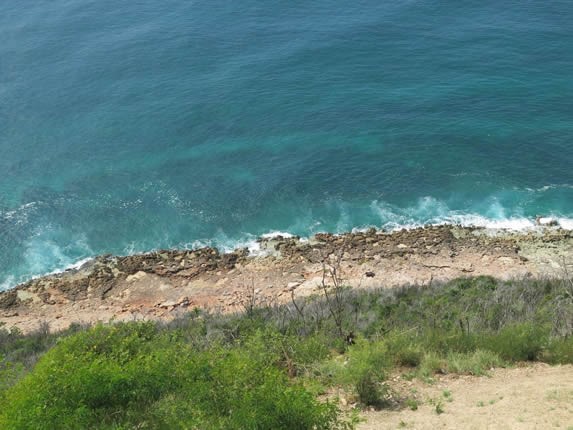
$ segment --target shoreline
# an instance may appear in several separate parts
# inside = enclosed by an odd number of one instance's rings
[[[217,238],[207,239],[201,239],[173,246],[154,248],[124,253],[112,254],[118,256],[134,256],[159,252],[166,250],[175,251],[191,251],[203,248],[215,248],[221,253],[231,253],[238,249],[247,248],[252,256],[257,256],[261,255],[259,243],[263,240],[276,237],[289,238],[298,238],[302,241],[312,240],[315,235],[326,234],[332,234],[339,236],[350,234],[363,233],[372,229],[382,232],[393,233],[404,230],[415,230],[434,227],[452,227],[484,230],[494,234],[526,234],[530,233],[543,234],[548,230],[556,230],[573,231],[573,218],[562,217],[561,215],[553,215],[530,217],[514,217],[499,219],[489,219],[476,214],[466,214],[459,217],[451,216],[444,219],[426,223],[371,225],[367,225],[336,232],[325,230],[302,235],[288,231],[274,230],[258,235],[247,233],[238,238],[221,240]],[[79,256],[75,259],[54,268],[48,268],[42,273],[30,273],[26,275],[5,275],[0,284],[0,293],[13,289],[32,281],[49,276],[62,274],[79,268],[86,263],[108,254],[106,251],[99,254]]]
[[[573,264],[573,231],[549,226],[519,231],[450,225],[436,225],[388,232],[374,229],[340,234],[322,233],[306,238],[263,235],[257,241],[259,251],[255,255],[245,247],[226,253],[208,247],[192,250],[165,250],[127,256],[99,256],[74,269],[39,277],[0,293],[0,324],[27,332],[35,330],[44,321],[53,329],[64,329],[72,323],[92,323],[112,320],[169,319],[196,307],[225,312],[236,312],[244,309],[247,302],[254,300],[260,303],[279,303],[290,301],[293,294],[297,297],[317,294],[320,290],[324,262],[339,262],[341,276],[345,284],[355,288],[386,287],[447,281],[458,277],[486,275],[504,279],[527,276],[565,276],[566,265]]]

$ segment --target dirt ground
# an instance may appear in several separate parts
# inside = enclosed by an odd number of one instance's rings
[[[398,411],[372,411],[362,414],[366,421],[357,426],[359,430],[389,429],[462,429],[466,430],[479,429],[535,429],[539,430],[554,429],[573,430],[573,366],[569,365],[552,367],[544,364],[536,364],[525,367],[492,370],[489,377],[458,376],[450,375],[437,377],[434,383],[430,385],[417,380],[409,382],[395,378],[391,386],[404,394],[413,396],[421,402],[417,410],[412,410],[407,407]],[[436,413],[437,405],[441,405],[442,413]]]

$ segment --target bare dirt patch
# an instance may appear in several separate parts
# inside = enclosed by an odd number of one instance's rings
[[[542,364],[536,364],[523,367],[492,370],[489,377],[460,376],[450,375],[438,376],[433,384],[429,385],[419,381],[405,382],[397,378],[392,383],[393,387],[403,393],[419,399],[420,403],[416,411],[407,407],[398,411],[372,411],[362,414],[366,420],[358,426],[358,430],[391,429],[492,429],[565,429],[569,430],[573,428],[573,365],[553,366]]]

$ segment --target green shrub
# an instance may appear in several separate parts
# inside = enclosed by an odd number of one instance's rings
[[[208,350],[196,351],[158,329],[152,322],[98,327],[64,339],[43,357],[32,372],[4,394],[0,406],[0,429],[97,429],[142,428],[165,429],[178,428],[201,429],[316,429],[345,428],[349,426],[339,419],[339,410],[332,404],[319,402],[299,384],[291,383],[284,372],[275,366],[272,355],[256,354],[256,343],[239,348],[227,349],[214,346]]]
[[[387,371],[393,366],[386,345],[380,341],[370,342],[363,339],[356,342],[356,344],[349,347],[345,357],[345,363],[339,368],[338,375],[338,382],[344,384],[355,385],[364,375],[369,374],[378,381],[384,381]]]
[[[5,392],[19,380],[24,376],[25,372],[23,365],[16,363],[7,362],[0,357],[0,398],[1,400]]]
[[[410,410],[414,411],[418,410],[420,403],[417,399],[412,398],[408,398],[407,400],[406,398],[405,404]]]
[[[543,360],[548,362],[552,364],[573,364],[573,337],[566,338],[555,338],[550,341],[546,351],[543,356]]]
[[[422,360],[423,356],[422,352],[419,348],[411,347],[398,351],[396,355],[396,364],[409,367],[415,367],[419,366]]]
[[[502,359],[510,361],[534,361],[540,359],[544,350],[548,343],[549,335],[549,329],[532,323],[521,323],[505,327],[498,333],[485,335],[480,338],[479,344],[481,348],[490,350],[497,353]]]
[[[194,383],[188,389],[193,390],[192,401],[202,402],[202,410],[219,429],[308,429],[312,428],[323,429],[334,428],[340,424],[337,417],[338,409],[331,403],[320,403],[299,384],[290,384],[285,374],[268,362],[254,361],[249,358],[248,351],[238,349],[219,352],[212,357],[209,382],[208,386],[203,386],[207,391],[199,394]]]
[[[31,373],[6,394],[6,404],[0,417],[1,428],[83,428],[102,423],[108,425],[111,416],[115,422],[131,422],[131,416],[144,411],[145,407],[156,400],[179,383],[177,363],[181,361],[181,357],[175,349],[161,339],[152,342],[155,328],[150,323],[135,325],[119,325],[111,327],[98,327],[65,340],[46,354]],[[170,362],[171,366],[161,365]]]
[[[392,367],[392,361],[385,344],[381,341],[375,342],[369,342],[363,339],[349,347],[347,353],[332,359],[322,365],[322,374],[327,376],[329,382],[345,386],[354,390],[362,404],[379,407],[383,406],[386,391],[382,383],[385,379],[387,371]]]
[[[388,350],[388,352],[393,358],[394,363],[399,366],[414,367],[419,366],[423,358],[423,354],[421,346],[415,337],[404,335],[395,335],[385,340]]]
[[[366,371],[365,373],[360,376],[356,382],[355,387],[358,397],[358,398],[362,405],[380,408],[386,404],[385,396],[387,391],[386,387],[382,385],[376,376],[373,372]]]
[[[434,374],[439,373],[445,373],[447,368],[447,362],[441,357],[437,354],[433,352],[425,353],[423,358],[418,369],[418,372],[421,377],[425,379],[431,378]]]

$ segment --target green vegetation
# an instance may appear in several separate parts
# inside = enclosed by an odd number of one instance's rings
[[[74,326],[62,333],[50,333],[47,326],[30,335],[0,328],[0,429],[133,429],[352,429],[356,418],[340,409],[332,393],[341,387],[355,404],[376,408],[407,407],[415,411],[420,403],[413,398],[397,398],[386,383],[388,373],[398,370],[407,378],[420,378],[430,381],[436,373],[458,373],[484,375],[493,367],[509,365],[520,360],[573,363],[573,298],[568,281],[528,279],[504,283],[487,277],[455,280],[444,285],[360,291],[347,289],[334,282],[318,297],[299,299],[287,305],[250,308],[248,312],[238,315],[212,314],[196,310],[169,323],[122,323],[89,327]],[[452,394],[446,390],[434,404],[436,414],[444,413],[443,401],[451,401]]]
[[[0,421],[0,428],[68,429],[93,428],[117,429],[125,428],[274,429],[325,429],[345,427],[338,417],[338,411],[335,404],[318,402],[300,383],[290,381],[285,373],[276,365],[271,353],[267,354],[260,336],[254,335],[243,345],[233,348],[212,347],[197,352],[187,343],[181,341],[182,335],[176,331],[162,330],[154,323],[139,323],[97,327],[65,339],[45,354],[31,373],[5,393]]]
[[[405,402],[406,406],[411,410],[414,411],[418,410],[420,403],[418,400],[412,398],[408,398]]]

